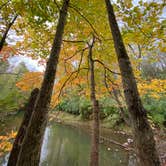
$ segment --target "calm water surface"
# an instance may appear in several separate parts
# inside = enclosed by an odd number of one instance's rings
[[[40,166],[89,166],[90,146],[90,136],[85,132],[81,129],[75,128],[61,124],[53,123],[46,128],[43,146],[42,149]],[[100,145],[100,166],[133,166],[132,161],[132,159],[128,160],[133,156],[128,156],[128,154],[122,149],[114,145],[110,146],[108,151],[108,146]],[[6,166],[8,155],[5,156],[5,157],[0,160],[1,166]],[[117,138],[122,139],[123,136],[119,137],[117,134]],[[116,137],[116,135],[113,135],[113,137]],[[4,126],[3,129],[5,129]]]
[[[41,162],[41,166],[88,166],[90,153],[90,136],[86,133],[79,129],[59,124],[53,124],[46,129],[44,142],[42,150]],[[123,166],[128,165],[128,156],[125,151],[114,146],[109,150],[107,149],[109,148],[103,145],[100,145],[100,166]]]

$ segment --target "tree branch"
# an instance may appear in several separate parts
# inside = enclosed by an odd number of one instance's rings
[[[0,10],[10,2],[12,0],[9,0],[0,6]]]
[[[5,32],[4,33],[0,42],[0,53],[4,45],[6,38],[11,27],[14,23],[18,16],[17,13],[7,27]]]
[[[71,56],[63,60],[68,61],[70,59],[71,59],[79,53],[86,50],[87,49],[89,48],[87,47],[84,48],[79,50],[76,50],[74,54]]]
[[[68,81],[72,78],[73,75],[77,73],[80,72],[80,70],[86,69],[87,70],[89,69],[87,68],[80,68],[72,72],[71,73],[65,81],[62,86],[61,85],[60,91],[57,98],[59,98],[61,94],[63,89],[66,85]],[[78,73],[76,76],[76,77],[75,77],[72,79],[73,81],[78,75]]]
[[[4,74],[13,75],[20,75],[20,73],[12,73],[0,72],[0,75],[6,75]]]
[[[104,63],[97,59],[94,59],[94,62],[98,62],[100,64],[106,69],[110,72],[114,74],[121,75],[121,74],[113,71],[108,68]]]
[[[63,39],[63,42],[72,43],[85,43],[85,41],[81,40],[67,40]]]

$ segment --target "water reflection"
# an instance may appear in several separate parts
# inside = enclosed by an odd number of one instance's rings
[[[46,129],[44,143],[42,149],[41,163],[40,166],[88,166],[90,153],[90,137],[85,133],[81,130],[67,126],[62,125],[58,124],[53,124]],[[106,146],[100,145],[100,166],[123,166],[128,165],[128,157],[126,153],[120,149],[116,148],[118,147],[113,147],[108,151]]]
[[[59,124],[53,124],[49,125],[46,129],[42,148],[41,157],[41,161],[40,166],[88,166],[89,164],[90,148],[90,136],[86,133],[79,129]],[[133,162],[134,160],[131,155],[129,160],[128,161],[128,156],[126,152],[123,150],[112,144],[109,150],[107,148],[109,147],[102,145],[100,145],[100,166],[134,166]],[[3,166],[7,166],[7,163],[9,154],[8,154],[2,158],[0,158],[0,165]],[[114,139],[119,139],[119,135],[113,134]],[[123,139],[126,140],[126,138]]]

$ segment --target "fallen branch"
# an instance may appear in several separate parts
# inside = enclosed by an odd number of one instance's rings
[[[106,138],[102,136],[100,136],[100,142],[102,140],[103,141],[111,143],[119,146],[123,148],[125,149],[123,150],[129,151],[133,151],[135,154],[135,150],[132,148],[130,148],[118,142],[111,139]]]

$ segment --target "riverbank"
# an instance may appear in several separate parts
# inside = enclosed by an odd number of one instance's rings
[[[81,118],[81,116],[71,114],[64,112],[59,111],[57,112],[51,112],[49,115],[49,121],[52,121],[53,120],[59,123],[62,123],[70,125],[79,125],[79,127],[84,127],[89,126],[87,127],[91,126],[92,122],[92,120],[85,120]],[[101,128],[107,129],[111,129],[112,127],[112,129],[122,131],[123,134],[126,134],[131,135],[131,131],[130,127],[129,127],[123,123],[116,125],[115,124],[117,119],[116,119],[113,117],[110,117],[106,118],[100,121],[100,124]]]
[[[80,128],[88,132],[88,134],[91,130],[92,122],[92,120],[84,120],[79,116],[70,114],[65,112],[60,112],[61,111],[57,112],[51,112],[49,116],[49,120],[50,122],[54,121],[58,123],[63,123],[61,124],[69,125],[71,126]],[[100,131],[102,135],[102,136],[107,137],[111,137],[111,134],[114,133],[121,135],[123,135],[123,137],[127,139],[127,138],[132,137],[131,130],[129,127],[124,125],[125,124],[118,126],[114,126],[114,128],[112,127],[113,125],[110,119],[105,119],[102,121],[100,121]],[[120,139],[118,139],[121,143],[122,143]]]
[[[110,145],[114,144],[118,146],[127,151],[134,153],[133,146],[132,136],[131,129],[126,125],[122,124],[118,126],[113,125],[113,123],[110,118],[109,118],[102,120],[100,123],[100,134],[102,139],[103,137],[104,139],[103,140],[101,139],[100,142],[101,143],[106,144],[107,147],[112,146]],[[92,120],[82,120],[80,116],[78,116],[63,112],[51,112],[49,117],[49,121],[52,122],[63,123],[61,124],[67,125],[78,128],[80,128],[89,134],[91,133]],[[165,129],[153,128],[154,131],[157,148],[160,155],[161,161],[162,159],[163,166],[165,166],[166,162],[166,136]],[[114,137],[115,133],[117,135],[119,135],[119,137]]]

